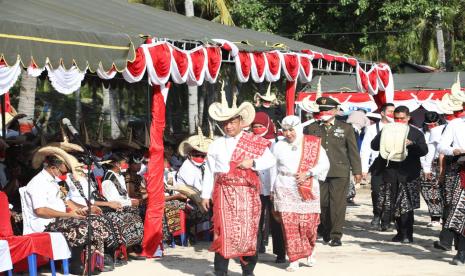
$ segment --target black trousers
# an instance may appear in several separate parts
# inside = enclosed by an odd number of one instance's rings
[[[218,253],[215,253],[214,264],[215,275],[226,275],[228,271],[229,259],[227,259],[222,256]],[[242,257],[243,261],[241,259],[241,266],[243,273],[243,275],[253,275],[253,272],[255,267],[258,260],[258,253],[255,254],[257,255],[252,256]],[[243,263],[244,260],[245,263]]]
[[[401,215],[401,216],[396,218],[396,226],[398,234],[399,236],[403,238],[407,238],[411,240],[413,239],[413,235],[414,215],[414,211],[410,211],[406,213]]]
[[[455,239],[455,246],[456,250],[461,251],[465,251],[465,236],[462,235],[462,234],[455,232],[454,231]]]
[[[380,186],[383,182],[382,176],[380,175],[372,175],[371,178],[371,194],[373,211],[373,215],[376,216],[380,216],[381,214],[379,198],[380,190]]]
[[[284,259],[286,254],[285,249],[285,245],[283,233],[282,226],[279,222],[277,222],[273,216],[271,216],[270,221],[270,225],[272,238],[273,250],[273,254],[277,255],[278,260],[279,259]]]
[[[270,219],[272,207],[272,203],[269,196],[260,195],[261,205],[261,214],[259,223],[258,236],[258,243],[259,249],[266,249],[264,248],[268,245],[268,241],[270,230]]]

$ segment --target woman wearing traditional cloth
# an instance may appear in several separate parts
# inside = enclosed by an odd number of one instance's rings
[[[290,263],[286,271],[294,271],[298,269],[300,259],[306,259],[306,264],[312,267],[315,263],[314,252],[315,243],[317,236],[317,230],[320,220],[319,180],[324,181],[331,165],[325,151],[321,146],[319,137],[309,135],[303,135],[303,129],[300,120],[297,116],[286,116],[282,122],[283,133],[285,140],[276,143],[273,150],[277,163],[271,174],[272,194],[275,210],[281,217],[287,253]]]

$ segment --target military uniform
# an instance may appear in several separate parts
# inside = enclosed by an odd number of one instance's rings
[[[354,175],[361,174],[361,162],[354,131],[351,125],[341,121],[334,119],[328,127],[322,122],[315,122],[309,125],[304,131],[305,134],[309,134],[317,136],[321,138],[321,144],[326,151],[328,157],[330,162],[330,169],[324,182],[320,184],[321,223],[319,232],[322,234],[325,241],[334,240],[340,241],[342,234],[342,230],[345,219],[346,205],[346,196],[348,191],[350,178],[350,170]],[[329,99],[328,103],[333,103]],[[334,108],[338,104],[336,101]]]

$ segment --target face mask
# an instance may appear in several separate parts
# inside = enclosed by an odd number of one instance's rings
[[[271,105],[271,103],[267,102],[263,102],[262,106],[266,108],[269,108]]]
[[[387,119],[389,123],[391,123],[395,121],[394,118],[393,114],[388,114],[390,115],[386,114],[386,119]]]
[[[321,118],[321,117],[320,113],[313,113],[313,118],[316,120],[320,120]]]
[[[436,127],[437,125],[438,127],[437,123],[426,123],[427,128],[430,130]]]
[[[462,111],[454,111],[454,115],[456,118],[460,118],[465,117],[465,110],[460,110]]]
[[[267,130],[267,128],[265,127],[253,127],[252,129],[253,133],[260,136],[264,136],[266,134]]]
[[[120,171],[121,173],[125,173],[127,170],[129,166],[127,163],[125,163],[120,166]]]
[[[328,121],[332,119],[333,117],[333,113],[330,111],[321,111],[319,112],[320,116],[320,119],[323,121]]]
[[[454,114],[446,114],[445,117],[446,120],[449,121],[450,121],[456,118]]]
[[[194,163],[199,164],[203,164],[205,160],[205,157],[200,157],[200,156],[198,157],[191,157],[191,159]]]
[[[408,122],[403,121],[405,120],[399,119],[394,119],[394,122],[398,123],[407,124]]]

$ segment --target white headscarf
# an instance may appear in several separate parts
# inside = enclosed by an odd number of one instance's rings
[[[290,116],[286,116],[282,121],[281,125],[283,129],[294,129],[296,133],[296,138],[294,142],[291,144],[295,144],[300,141],[303,136],[303,127],[302,125],[299,117],[294,115],[288,115]]]

